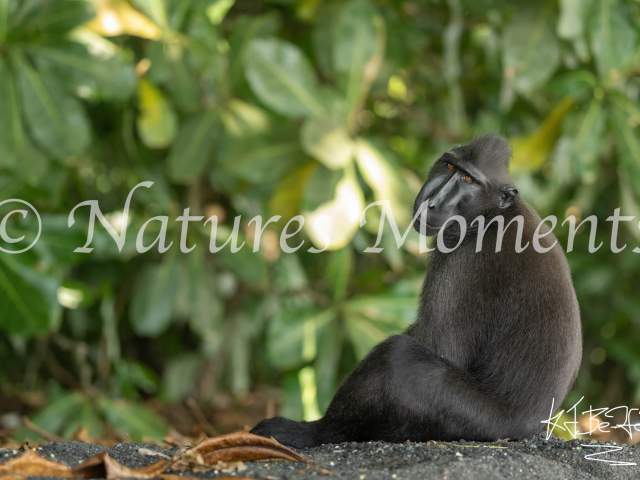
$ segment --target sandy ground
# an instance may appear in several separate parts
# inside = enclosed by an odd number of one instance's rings
[[[442,442],[391,444],[382,442],[330,444],[315,448],[298,451],[313,460],[318,466],[332,472],[333,476],[324,476],[305,465],[280,461],[246,462],[247,470],[233,474],[212,471],[198,474],[183,474],[211,478],[222,476],[240,476],[266,480],[324,478],[365,480],[370,479],[458,479],[462,480],[507,479],[634,479],[640,478],[640,446],[616,445],[621,450],[596,456],[591,461],[584,456],[609,449],[599,447],[609,444],[575,440],[567,442],[553,437],[548,441],[543,433],[529,440],[504,443],[453,442],[449,444]],[[107,448],[80,442],[51,442],[37,449],[41,455],[67,464],[73,468],[94,454],[106,450],[116,461],[133,468],[157,462],[159,457],[138,454],[138,450],[143,447],[170,455],[175,450],[166,450],[159,447],[129,443]],[[22,452],[5,449],[0,451],[0,462],[6,461]],[[598,460],[635,463],[639,465],[616,465]]]

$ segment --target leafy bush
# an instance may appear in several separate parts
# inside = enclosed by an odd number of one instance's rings
[[[531,8],[516,3],[461,0],[397,3],[371,0],[274,2],[123,0],[11,0],[0,2],[0,158],[2,199],[21,198],[35,205],[43,220],[42,236],[34,248],[20,255],[0,254],[0,346],[2,393],[8,397],[29,389],[46,390],[49,406],[33,420],[44,428],[69,437],[80,423],[99,436],[103,418],[120,431],[163,436],[162,422],[139,404],[150,397],[176,403],[192,395],[207,403],[222,391],[242,395],[258,385],[281,385],[284,415],[312,420],[325,408],[340,381],[374,344],[412,322],[424,265],[414,232],[399,250],[389,227],[384,230],[382,255],[362,253],[375,242],[380,214],[369,208],[365,227],[360,229],[359,212],[369,202],[387,199],[402,231],[408,226],[413,199],[432,161],[454,143],[464,143],[478,133],[500,130],[514,142],[513,177],[523,196],[543,214],[598,216],[604,247],[588,255],[586,237],[578,235],[575,250],[568,255],[582,309],[585,334],[585,363],[569,403],[585,395],[592,403],[621,404],[640,400],[640,303],[633,286],[640,280],[637,253],[611,253],[605,220],[618,206],[635,215],[640,187],[638,3],[624,0],[543,2]],[[228,240],[238,215],[240,251],[208,252],[212,224],[191,224],[186,244],[198,246],[188,254],[178,252],[182,225],[174,220],[188,207],[190,215],[218,216],[217,246]],[[129,231],[121,251],[105,228],[97,223],[91,253],[73,253],[87,242],[89,208],[78,207],[72,228],[66,223],[73,207],[95,199],[117,232]],[[150,218],[167,214],[167,252],[136,253],[136,234]],[[28,245],[38,233],[34,218],[13,215],[7,222],[9,237],[25,239],[7,249]],[[334,217],[327,251],[316,255],[306,251],[325,243],[308,227],[326,213]],[[282,231],[294,232],[299,214],[306,220],[304,229],[289,244],[306,243],[297,253],[283,253],[277,241]],[[252,243],[261,224],[248,222],[257,215],[282,217],[265,227],[259,246]],[[157,219],[145,225],[144,245],[150,245],[164,226]],[[637,242],[640,231],[627,222],[620,244]],[[155,183],[133,193],[128,217],[122,214],[131,188],[145,180]],[[558,236],[566,243],[566,228]]]

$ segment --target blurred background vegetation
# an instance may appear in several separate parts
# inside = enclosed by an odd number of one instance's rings
[[[506,134],[515,146],[511,173],[523,197],[543,215],[598,216],[600,251],[589,255],[586,235],[578,235],[574,251],[568,255],[583,315],[585,360],[567,407],[580,398],[597,407],[640,404],[640,256],[631,250],[640,240],[635,222],[626,223],[619,234],[628,249],[615,255],[609,247],[610,225],[603,220],[617,208],[639,218],[640,178],[640,2],[632,0],[567,0],[536,2],[489,0],[406,1],[374,0],[0,0],[0,200],[19,198],[32,203],[42,215],[43,233],[35,248],[18,255],[0,254],[0,436],[19,441],[35,434],[22,426],[22,414],[51,436],[93,438],[163,438],[171,427],[184,435],[213,434],[244,427],[276,412],[298,420],[318,418],[339,384],[374,344],[412,323],[427,256],[419,255],[414,232],[400,250],[386,227],[382,254],[363,254],[375,241],[380,212],[370,208],[369,222],[360,230],[357,219],[365,203],[387,199],[403,232],[410,219],[412,201],[432,162],[453,144],[467,142],[477,134],[496,131]],[[80,202],[95,199],[116,230],[122,231],[124,203],[131,188],[144,180],[155,184],[133,194],[126,242],[122,251],[98,223],[90,254],[72,252],[86,243],[88,206],[77,209],[75,226],[67,228],[68,213]],[[218,246],[227,239],[238,215],[243,250],[208,252],[210,225],[191,224],[188,244],[198,246],[189,254],[178,253],[180,224],[174,221],[188,207],[192,215],[218,216]],[[278,241],[286,221],[301,214],[309,223],[327,212],[335,217],[328,251],[312,255],[307,248],[324,244],[307,227],[288,244],[306,243],[297,253],[282,253]],[[134,251],[136,235],[143,223],[156,215],[169,215],[167,238],[175,244],[167,253]],[[15,250],[32,242],[38,230],[33,216],[12,215],[6,224],[11,237],[25,240],[2,247]],[[254,253],[255,215],[283,217],[267,227]],[[149,245],[160,229],[153,221],[146,230]],[[567,228],[557,227],[564,246]]]

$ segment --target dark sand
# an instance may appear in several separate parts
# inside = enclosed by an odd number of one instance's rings
[[[182,474],[210,478],[225,476],[240,476],[270,480],[281,479],[335,478],[364,480],[369,479],[393,480],[408,479],[458,479],[462,480],[509,479],[640,479],[640,465],[617,465],[586,459],[585,455],[608,449],[580,446],[585,445],[607,445],[604,443],[578,440],[564,441],[552,436],[548,441],[543,433],[529,440],[503,443],[453,442],[459,446],[440,442],[391,444],[382,442],[330,444],[315,448],[298,450],[304,455],[313,460],[317,466],[332,472],[333,476],[324,476],[303,464],[277,461],[246,462],[247,470],[234,474],[211,471],[197,474]],[[106,450],[117,461],[132,468],[155,463],[160,457],[139,454],[137,450],[143,447],[170,455],[175,451],[153,446],[136,444],[122,444],[107,448],[85,443],[64,441],[45,444],[37,450],[41,455],[74,467],[96,453]],[[595,458],[640,464],[640,446],[620,445],[621,451],[599,455]],[[0,448],[0,462],[6,461],[22,452]]]

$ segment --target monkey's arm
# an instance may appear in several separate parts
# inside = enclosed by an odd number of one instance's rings
[[[329,406],[324,417],[316,422],[293,422],[279,417],[261,422],[252,432],[266,436],[272,436],[283,443],[295,446],[308,446],[345,441],[383,440],[392,442],[437,440],[495,440],[499,438],[517,438],[530,433],[526,428],[532,424],[507,407],[508,399],[491,398],[464,372],[406,335],[397,335],[389,338],[374,348],[342,385]]]

